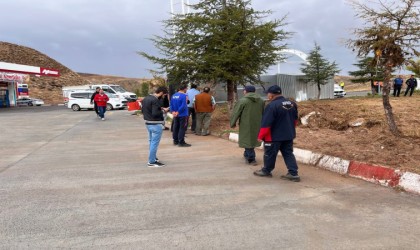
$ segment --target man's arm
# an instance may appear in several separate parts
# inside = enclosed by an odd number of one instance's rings
[[[244,106],[242,102],[240,101],[238,101],[235,106],[233,111],[232,114],[230,121],[230,127],[232,128],[236,127],[236,124],[242,113]]]
[[[272,106],[267,106],[263,114],[260,131],[258,136],[258,140],[268,142],[272,141],[271,132],[271,127],[274,121],[274,112],[273,108],[270,107]]]

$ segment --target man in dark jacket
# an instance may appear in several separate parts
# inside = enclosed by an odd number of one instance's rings
[[[410,75],[412,76],[406,81],[407,88],[405,92],[404,96],[407,96],[408,92],[410,92],[410,96],[412,96],[413,93],[417,86],[417,81],[415,77],[414,79],[414,75]]]
[[[161,139],[163,127],[162,126],[164,123],[163,112],[166,112],[170,109],[166,108],[162,108],[159,98],[168,93],[167,87],[158,87],[154,93],[146,97],[142,101],[142,109],[143,115],[149,135],[149,148],[148,167],[161,167],[165,166],[161,161],[160,163],[156,156],[159,144]]]
[[[275,168],[276,159],[279,151],[281,152],[288,170],[288,174],[280,176],[281,178],[297,182],[299,182],[300,178],[298,174],[298,166],[293,151],[293,141],[296,135],[295,127],[297,124],[298,116],[298,112],[296,103],[289,100],[282,96],[282,91],[280,87],[276,85],[273,85],[267,91],[268,98],[271,102],[265,108],[262,120],[261,127],[258,137],[259,140],[264,141],[264,167],[260,170],[254,172],[254,175],[265,177],[272,177],[271,171]]]
[[[94,100],[95,96],[98,94],[99,94],[100,89],[101,89],[100,87],[96,87],[96,92],[93,93],[91,97],[91,101],[90,99],[91,104],[94,104],[94,109],[98,117],[99,117],[99,112],[97,104]]]
[[[236,104],[232,113],[230,121],[230,127],[232,128],[236,127],[236,124],[239,119],[239,147],[244,148],[244,157],[247,164],[253,165],[257,165],[255,151],[254,147],[259,147],[261,143],[257,141],[258,133],[260,128],[262,116],[264,108],[264,102],[260,96],[260,95],[255,93],[255,86],[245,86],[244,91],[244,95]]]

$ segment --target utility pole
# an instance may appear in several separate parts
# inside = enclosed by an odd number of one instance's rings
[[[171,13],[172,17],[177,14],[181,14],[183,15],[188,14],[190,13],[190,9],[189,4],[190,6],[190,0],[170,0],[171,8]]]

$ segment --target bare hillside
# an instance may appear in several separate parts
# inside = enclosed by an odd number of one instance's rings
[[[42,76],[40,77],[32,76],[29,78],[30,96],[41,98],[47,103],[56,103],[62,101],[61,92],[62,86],[76,85],[80,85],[84,84],[83,80],[79,75],[50,57],[38,51],[31,48],[5,42],[0,42],[0,61],[12,63],[58,69],[60,72],[61,77],[46,77]]]
[[[77,73],[68,68],[50,57],[38,51],[28,47],[5,42],[0,42],[0,61],[12,63],[56,69],[60,71],[60,77],[42,77],[30,76],[28,82],[30,90],[30,96],[43,99],[47,104],[55,104],[62,103],[62,86],[72,86],[83,85],[91,83],[98,83],[117,84],[122,86],[128,90],[133,92],[137,89],[140,89],[141,83],[149,79],[143,79],[129,78],[114,76],[107,76],[84,73]]]

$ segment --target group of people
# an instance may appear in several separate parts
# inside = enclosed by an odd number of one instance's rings
[[[189,91],[187,84],[181,84],[176,93],[169,97],[167,87],[158,87],[153,94],[146,97],[142,100],[142,107],[143,115],[149,135],[149,152],[148,167],[161,167],[166,165],[159,161],[156,155],[160,140],[162,135],[162,131],[165,127],[165,115],[170,112],[172,115],[172,122],[171,126],[173,145],[180,147],[191,147],[191,145],[185,141],[185,135],[187,131],[189,122],[189,117],[192,116],[191,130],[195,135],[206,136],[210,134],[209,130],[211,118],[211,113],[215,110],[216,104],[214,97],[210,95],[210,87],[204,87],[201,93],[197,89],[197,85],[191,84]],[[169,105],[165,107],[164,104],[170,98]]]
[[[239,146],[244,149],[245,164],[257,165],[255,148],[264,143],[264,159],[263,167],[259,170],[254,172],[254,175],[262,177],[271,177],[274,170],[278,152],[282,153],[288,172],[280,177],[295,182],[301,181],[298,172],[298,166],[293,151],[293,141],[296,135],[295,129],[298,119],[298,109],[296,103],[284,97],[279,86],[273,85],[266,91],[269,102],[267,106],[256,90],[254,86],[245,86],[244,95],[235,106],[230,121],[230,125],[233,129],[239,124]],[[182,84],[176,93],[171,96],[169,107],[163,107],[161,100],[168,95],[168,89],[164,87],[158,87],[153,94],[144,98],[142,102],[143,115],[149,135],[149,148],[148,167],[161,167],[166,166],[156,156],[163,129],[165,123],[164,114],[168,112],[172,112],[172,132],[173,144],[180,147],[188,147],[192,145],[185,142],[185,134],[188,128],[188,121],[190,116],[192,117],[191,130],[195,135],[204,136],[209,135],[209,127],[212,113],[215,109],[216,105],[214,97],[210,95],[210,87],[204,87],[201,93],[195,84],[191,84],[191,88],[187,90],[187,84]]]
[[[408,93],[410,93],[409,97],[410,95],[411,97],[413,93],[417,86],[417,79],[413,76],[415,75],[411,75],[409,79],[407,79],[405,83],[406,83],[407,86],[404,96],[407,96]],[[404,81],[401,75],[394,79],[393,92],[393,96],[395,97],[399,97],[401,90]]]
[[[109,98],[100,87],[97,87],[95,92],[92,94],[90,102],[92,103],[90,104],[94,104],[94,109],[98,117],[103,121],[105,120],[105,115],[107,103],[109,100]]]

